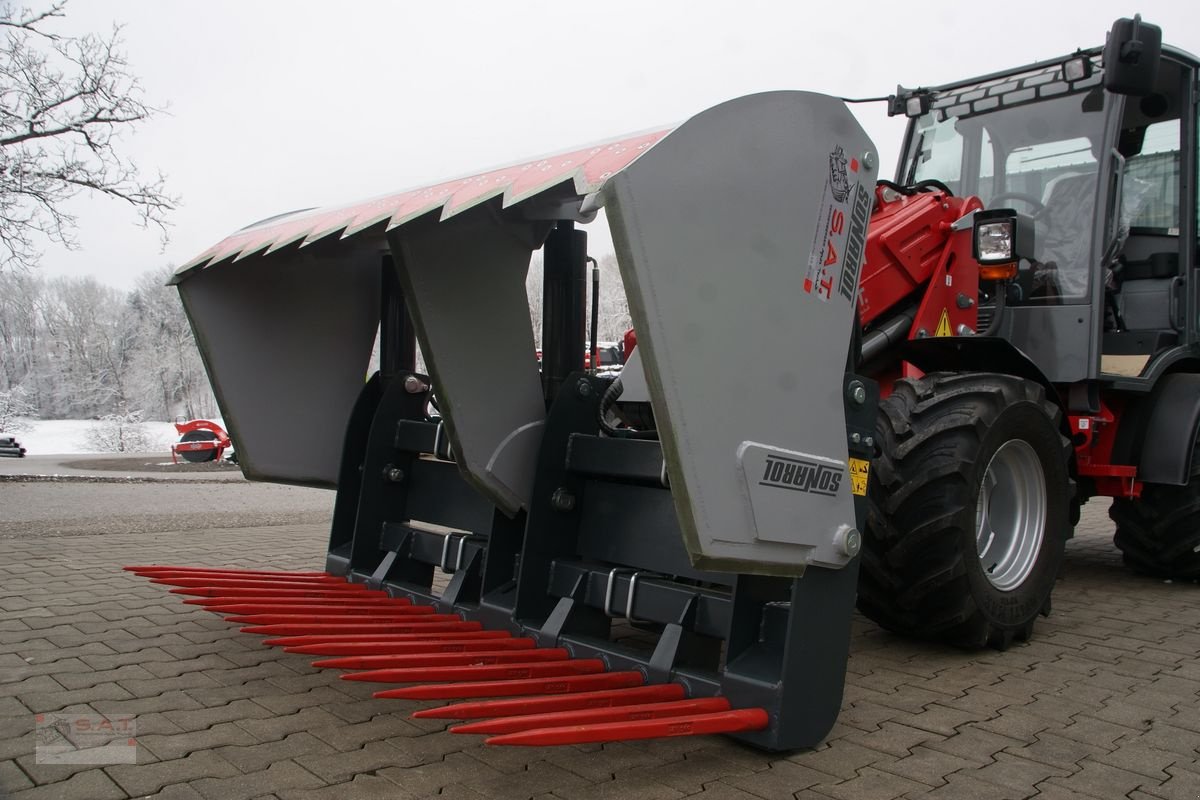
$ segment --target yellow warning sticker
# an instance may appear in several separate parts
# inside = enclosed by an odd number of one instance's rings
[[[936,337],[952,337],[952,332],[947,308],[942,310],[934,335]]]
[[[869,475],[869,461],[863,459],[849,458],[849,468],[851,483],[852,494],[859,496],[865,496],[867,492],[868,479]]]

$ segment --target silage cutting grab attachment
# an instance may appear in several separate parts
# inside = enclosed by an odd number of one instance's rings
[[[725,732],[770,750],[814,745],[828,732],[840,709],[875,401],[874,386],[846,370],[860,260],[875,180],[873,146],[841,102],[817,94],[779,92],[745,97],[707,110],[679,126],[348,207],[284,216],[237,233],[182,269],[176,279],[245,472],[250,478],[338,488],[324,572],[290,573],[167,567],[136,568],[293,651],[330,657],[319,665],[354,670],[345,679],[414,684],[378,694],[411,699],[480,699],[418,714],[472,720],[455,731],[489,733],[495,743],[545,744]],[[573,225],[606,210],[634,323],[656,430],[635,432],[603,422],[613,383],[582,369],[586,236]],[[544,263],[543,359],[539,373],[524,283],[532,254],[540,247]],[[381,369],[363,387],[361,378],[378,331]],[[292,433],[317,414],[332,423],[299,439]],[[430,374],[415,372],[418,343]]]

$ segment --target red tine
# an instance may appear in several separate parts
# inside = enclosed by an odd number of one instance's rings
[[[450,728],[453,733],[489,734],[496,735],[543,728],[554,728],[567,726],[652,719],[713,713],[730,710],[728,699],[721,697],[706,697],[668,702],[563,711],[486,719],[457,725]]]
[[[475,719],[503,717],[581,709],[604,708],[647,703],[674,701],[684,699],[686,691],[679,683],[646,685],[634,685],[629,688],[617,688],[588,691],[545,697],[523,697],[519,699],[508,699],[461,703],[416,711],[411,715],[415,718],[460,719]]]
[[[639,740],[643,739],[741,732],[764,729],[769,723],[768,712],[759,708],[659,719],[616,722],[536,729],[490,737],[484,743],[498,745],[541,746]]]
[[[607,689],[616,689],[642,685],[645,681],[641,672],[627,671],[562,677],[456,683],[429,684],[378,691],[372,696],[381,698],[429,700],[489,697],[517,697],[560,694]]]
[[[562,648],[524,649],[491,649],[475,651],[449,652],[432,652],[401,654],[353,656],[318,660],[311,663],[314,667],[339,669],[366,670],[393,668],[480,665],[564,661],[570,658],[568,651]]]

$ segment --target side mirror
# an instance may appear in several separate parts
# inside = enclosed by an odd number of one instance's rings
[[[1143,22],[1139,14],[1132,19],[1122,18],[1115,21],[1110,31],[1103,51],[1104,85],[1105,89],[1116,94],[1135,95],[1146,95],[1153,91],[1161,54],[1161,30],[1158,26]]]

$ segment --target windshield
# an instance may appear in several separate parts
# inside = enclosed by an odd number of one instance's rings
[[[1059,67],[936,94],[932,111],[915,120],[901,175],[908,184],[937,178],[958,195],[977,195],[987,208],[1013,208],[1036,219],[1033,263],[1021,265],[1032,271],[1024,285],[1028,299],[1044,299],[1056,302],[1086,300],[1089,291],[1092,235],[1100,151],[1104,134],[1104,98],[1097,75],[1071,85],[1063,83]]]

